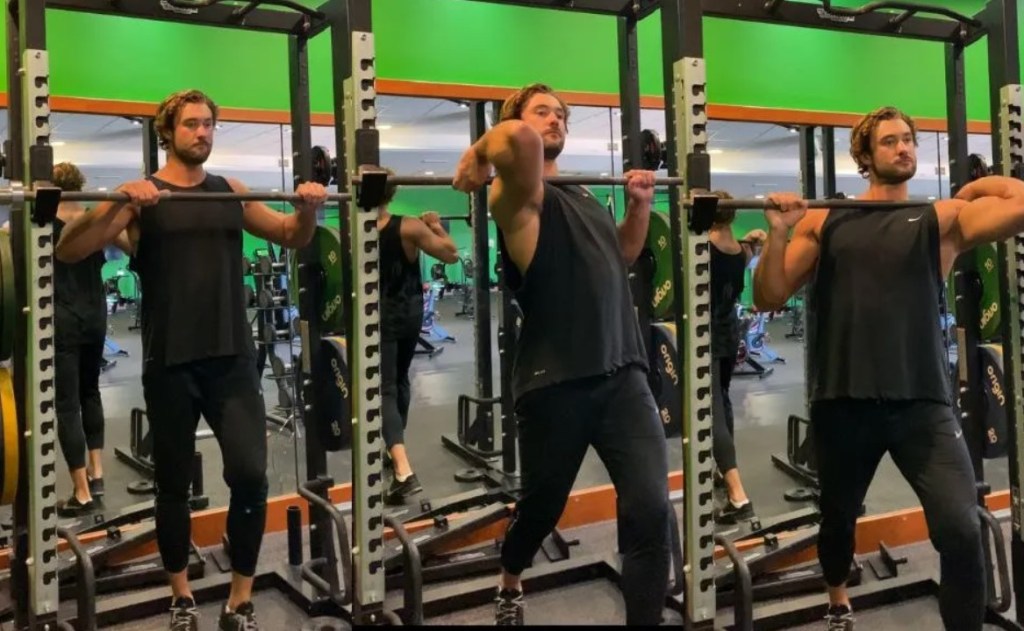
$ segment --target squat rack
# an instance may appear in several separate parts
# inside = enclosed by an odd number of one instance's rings
[[[49,68],[45,24],[46,8],[281,34],[288,38],[293,167],[294,182],[312,180],[308,54],[308,40],[330,30],[337,146],[344,159],[339,162],[339,193],[347,193],[359,165],[379,163],[379,139],[373,127],[374,65],[369,0],[327,0],[316,10],[285,0],[254,0],[241,7],[217,4],[217,0],[119,0],[11,0],[6,16],[10,130],[11,227],[19,320],[14,353],[14,371],[18,424],[23,458],[16,501],[11,565],[16,629],[53,629],[73,617],[59,612],[55,499],[55,419],[53,410],[52,225],[56,205],[30,194],[49,188],[53,162],[50,140]],[[299,484],[299,493],[310,503],[309,560],[269,571],[263,567],[257,570],[256,588],[277,587],[312,615],[327,615],[348,619],[353,586],[349,538],[342,513],[332,504],[328,492],[334,481],[327,474],[327,456],[317,430],[322,420],[315,391],[326,376],[311,371],[319,363],[323,333],[347,334],[353,415],[365,441],[356,443],[355,457],[379,462],[379,367],[376,211],[370,197],[373,187],[364,185],[359,192],[370,191],[362,201],[349,194],[349,212],[340,214],[341,232],[349,247],[342,249],[342,288],[348,300],[346,331],[322,331],[316,315],[322,296],[313,271],[320,258],[316,239],[299,252],[300,324],[303,352],[300,395],[306,428],[306,481]],[[102,626],[166,611],[166,587],[100,602],[95,615]],[[227,596],[231,577],[197,581],[192,587],[198,602]],[[383,525],[364,522],[355,529],[356,544],[372,550]],[[380,498],[379,481],[353,499],[364,510]],[[147,154],[147,174],[156,165],[151,133]],[[283,5],[292,11],[259,8],[261,4]]]

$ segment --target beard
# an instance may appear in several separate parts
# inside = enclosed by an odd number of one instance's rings
[[[889,165],[883,168],[873,167],[871,171],[873,178],[882,185],[899,185],[913,178],[916,173],[917,164],[914,162],[909,166]]]
[[[173,148],[173,152],[178,159],[185,164],[191,166],[198,166],[204,164],[208,158],[212,150],[211,144],[192,144],[194,145],[184,147],[176,145]]]
[[[564,139],[560,139],[556,141],[549,141],[545,138],[544,143],[544,159],[548,161],[553,161],[560,155],[564,148]]]

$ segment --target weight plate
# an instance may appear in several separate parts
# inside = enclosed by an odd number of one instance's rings
[[[331,336],[323,339],[321,345],[320,364],[315,370],[326,379],[314,381],[318,384],[317,399],[320,405],[320,435],[322,443],[327,451],[338,451],[351,445],[352,435],[352,426],[350,412],[349,372],[347,368],[347,343],[344,337]]]
[[[321,300],[316,309],[322,334],[341,333],[345,328],[345,301],[342,296],[341,255],[341,242],[339,230],[326,226],[317,226],[314,238],[319,248],[319,263],[315,265],[312,276],[319,287]],[[289,284],[290,299],[293,305],[299,305],[298,259],[296,251],[292,251]]]
[[[7,361],[13,353],[14,338],[17,326],[14,269],[14,265],[9,234],[5,232],[0,232],[0,361]]]
[[[682,406],[679,391],[679,382],[682,377],[682,364],[676,349],[676,331],[674,323],[655,323],[653,327],[652,336],[654,347],[656,378],[653,388],[661,420],[667,437],[678,437],[682,431]]]
[[[982,376],[984,386],[985,426],[984,457],[988,459],[999,458],[1006,455],[1009,445],[1005,404],[1006,400],[1004,388],[1003,371],[1003,359],[1002,346],[997,344],[986,344],[978,346],[981,354]]]
[[[976,264],[982,285],[980,310],[981,316],[981,340],[993,340],[998,335],[1000,321],[997,252],[995,245],[991,244],[985,244],[977,248]]]
[[[14,395],[13,381],[10,372],[5,369],[0,369],[0,421],[3,425],[2,432],[3,478],[0,488],[0,505],[9,505],[14,502],[18,484],[19,464],[19,447],[16,405]]]
[[[650,215],[648,238],[648,246],[654,256],[654,265],[652,309],[653,319],[666,319],[671,316],[674,297],[674,292],[672,272],[671,237],[670,219],[667,214],[653,211]]]

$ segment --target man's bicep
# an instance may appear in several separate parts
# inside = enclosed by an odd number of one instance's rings
[[[818,241],[808,218],[799,223],[791,241],[786,250],[786,257],[784,266],[789,293],[794,293],[810,279],[817,261],[820,249]]]
[[[543,182],[541,182],[536,190],[531,190],[506,183],[496,177],[490,189],[488,206],[497,226],[505,232],[514,231],[526,213],[539,210],[544,196]]]

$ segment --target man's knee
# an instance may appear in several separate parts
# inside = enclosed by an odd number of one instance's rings
[[[639,498],[619,503],[620,525],[624,530],[623,545],[627,548],[669,548],[669,512],[673,509],[667,495],[651,497]]]
[[[980,515],[976,506],[972,505],[964,507],[953,515],[938,519],[933,524],[929,524],[930,537],[935,548],[941,554],[948,554],[972,560],[977,559],[980,564],[980,553],[982,545]]]

